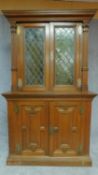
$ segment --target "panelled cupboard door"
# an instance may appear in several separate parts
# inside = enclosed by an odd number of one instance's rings
[[[51,102],[50,107],[50,129],[49,127],[50,133],[50,146],[49,144],[50,151],[50,155],[55,156],[75,156],[83,154],[83,144],[84,140],[83,135],[84,127],[83,122],[84,124],[84,118],[82,115],[82,111],[80,104],[80,102],[62,102],[58,101],[60,102]]]
[[[9,127],[12,128],[13,128],[13,135],[12,133],[10,134],[14,136],[11,138],[15,140],[14,147],[14,153],[18,154],[27,155],[43,155],[47,154],[48,150],[48,111],[47,104],[43,102],[37,102],[33,101],[35,102],[19,102],[18,104],[14,104],[13,108],[12,110],[14,111],[14,115],[12,115],[12,120],[10,120],[12,126]]]
[[[9,116],[10,118],[9,123],[9,127],[10,141],[9,139],[10,147],[10,154],[27,155],[36,156],[41,155],[45,156],[45,155],[62,157],[83,155],[88,153],[88,147],[85,143],[89,142],[88,137],[89,123],[89,119],[88,115],[90,115],[90,110],[89,101],[87,106],[86,104],[79,101],[52,101],[48,102],[44,101],[40,102],[40,101],[29,101],[25,102],[21,101],[16,102],[17,101],[9,103]]]

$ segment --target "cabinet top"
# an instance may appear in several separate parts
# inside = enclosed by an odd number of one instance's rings
[[[11,23],[16,22],[22,22],[27,20],[28,22],[32,21],[32,18],[35,18],[36,21],[38,21],[40,17],[40,20],[44,21],[46,20],[51,21],[51,19],[55,21],[56,20],[55,17],[58,17],[63,19],[63,18],[67,21],[82,21],[87,22],[87,21],[89,22],[94,15],[96,11],[97,10],[72,10],[68,9],[70,10],[34,10],[30,11],[32,10],[27,11],[21,10],[7,10],[3,11],[3,13]]]

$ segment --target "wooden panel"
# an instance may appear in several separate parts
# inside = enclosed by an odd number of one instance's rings
[[[43,155],[47,154],[48,150],[48,131],[47,133],[48,127],[48,116],[46,104],[38,102],[34,102],[32,103],[27,103],[23,105],[21,105],[22,115],[22,136],[23,142],[22,140],[23,148],[23,154],[30,153],[34,155]]]
[[[19,111],[18,104],[16,101],[10,101],[8,104],[8,121],[9,129],[8,127],[9,131],[9,152],[12,154],[20,154],[21,150],[21,119]]]
[[[91,165],[91,159],[84,156],[89,155],[89,149],[90,129],[91,107],[91,97],[80,98],[80,96],[77,98],[68,97],[68,96],[61,98],[56,98],[56,100],[53,98],[48,98],[43,99],[42,96],[40,99],[32,96],[28,98],[28,96],[23,99],[20,95],[16,101],[16,99],[8,100],[8,111],[9,133],[9,151],[8,164],[35,165],[65,165],[69,166],[74,165],[78,166],[80,165],[82,166]],[[44,160],[42,162],[41,156]]]
[[[22,103],[18,102],[17,104],[16,102],[10,105],[11,113],[9,116],[11,116],[11,120],[9,121],[10,127],[10,131],[11,137],[10,143],[11,145],[10,152],[14,154],[33,155],[44,155],[48,153],[48,131],[47,133],[48,127],[48,113],[47,104],[46,104],[43,102],[36,102],[28,103],[30,102]]]
[[[83,148],[82,150],[83,144],[83,132],[84,128],[83,126],[84,118],[81,114],[80,111],[81,105],[80,107],[80,102],[63,102],[59,101],[61,102],[52,102],[50,106],[50,127],[55,129],[54,130],[52,133],[50,129],[50,151],[53,156],[74,156],[79,154],[83,154]]]

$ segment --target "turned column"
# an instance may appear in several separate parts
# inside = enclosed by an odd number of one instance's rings
[[[83,52],[81,53],[83,53],[82,57],[83,55],[82,62],[82,90],[84,91],[88,91],[88,29],[89,27],[87,22],[84,22],[83,25]]]
[[[11,68],[12,74],[12,91],[18,90],[17,89],[17,27],[16,23],[12,23],[11,26],[11,33],[12,39],[11,37],[12,41],[12,64]]]

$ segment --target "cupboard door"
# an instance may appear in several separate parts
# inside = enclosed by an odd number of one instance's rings
[[[50,23],[32,23],[18,24],[17,37],[18,56],[17,57],[18,76],[17,85],[19,90],[28,91],[35,91],[39,92],[51,90],[49,91],[63,91],[63,92],[71,90],[72,91],[76,91],[80,89],[81,85],[81,77],[82,79],[81,70],[81,57],[82,55],[80,54],[82,50],[82,23],[78,23],[58,22],[57,23],[53,22],[48,22]]]
[[[82,86],[78,82],[78,81],[81,82],[81,56],[82,40],[81,35],[82,37],[82,24],[80,23],[70,23],[66,22],[64,23],[59,22],[55,23],[51,23],[50,26],[51,32],[50,36],[51,38],[50,42],[51,42],[50,46],[51,54],[51,73],[50,71],[51,77],[51,85],[52,91],[63,91],[63,92],[71,90],[72,91],[77,91],[80,86]]]
[[[16,123],[15,122],[16,133],[18,134],[16,148],[17,150],[17,146],[21,150],[17,152],[24,155],[44,155],[48,153],[48,130],[48,117],[47,104],[46,104],[43,102],[25,102],[27,103],[22,102],[18,104],[19,110],[19,112]],[[19,125],[17,124],[20,123]]]
[[[50,154],[54,156],[73,156],[78,155],[83,153],[83,132],[84,128],[83,123],[84,118],[82,114],[81,106],[80,106],[79,102],[51,102],[50,107],[50,129],[49,127],[50,133]]]
[[[46,91],[48,87],[49,81],[49,52],[49,48],[47,40],[48,40],[49,32],[48,25],[45,23],[34,23],[30,24],[22,24],[18,25],[18,31],[19,29],[18,36],[18,48],[19,52],[18,61],[18,89],[21,89],[27,91]]]

